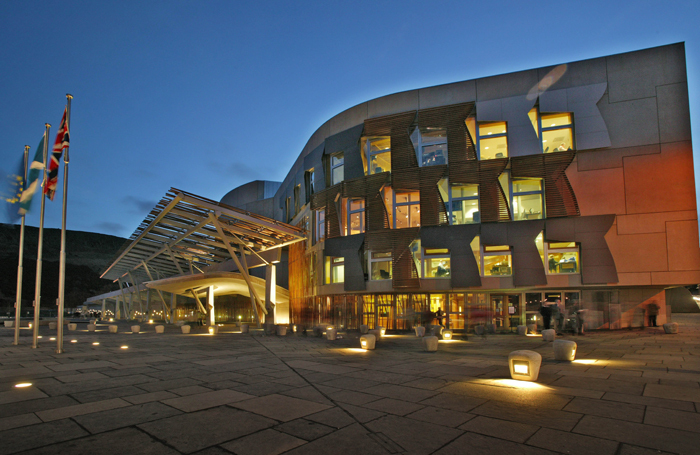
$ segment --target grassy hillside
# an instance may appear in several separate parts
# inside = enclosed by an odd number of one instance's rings
[[[66,308],[75,307],[81,304],[87,297],[118,289],[117,285],[108,280],[99,279],[99,275],[107,266],[126,239],[109,235],[69,230],[66,234]],[[16,294],[16,286],[20,229],[19,225],[0,224],[0,314],[9,310],[13,307]],[[54,308],[58,292],[60,241],[60,229],[44,229],[42,280],[42,308]],[[25,227],[25,238],[23,284],[23,308],[29,308],[34,298],[38,236],[38,228]]]

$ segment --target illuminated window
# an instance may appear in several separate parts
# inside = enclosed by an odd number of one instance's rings
[[[505,122],[480,122],[478,126],[478,147],[479,159],[483,160],[508,157],[507,127]]]
[[[315,243],[325,240],[325,209],[317,209],[316,212],[316,232]]]
[[[369,256],[369,260],[370,280],[387,280],[392,278],[392,256],[390,252],[372,252]]]
[[[344,198],[340,200],[342,205],[341,208],[341,230],[343,235],[353,235],[363,233],[365,230],[365,204],[364,199],[350,198]]]
[[[478,185],[474,184],[460,185],[449,185],[448,178],[443,178],[438,183],[438,187],[441,195],[446,205],[446,210],[449,223],[453,225],[466,224],[472,224],[480,222]]]
[[[325,257],[325,283],[328,284],[340,283],[344,282],[344,257]]]
[[[331,186],[335,185],[343,181],[344,177],[344,152],[340,152],[335,154],[331,155],[330,160],[330,170],[331,180],[330,182]]]
[[[482,245],[482,249],[481,256],[483,260],[481,269],[483,272],[483,276],[508,276],[512,275],[512,254],[509,245],[491,246]]]
[[[574,143],[573,122],[572,113],[539,113],[537,108],[533,108],[528,114],[530,118],[532,125],[537,135],[541,140],[542,149],[544,153],[572,150],[575,149]]]
[[[449,278],[451,274],[450,254],[448,249],[435,249],[423,248],[423,264],[424,272],[423,277],[428,278]]]
[[[543,213],[543,202],[542,179],[512,179],[512,208],[514,221],[521,220],[540,219],[544,218]]]
[[[363,160],[365,164],[365,175],[369,175],[391,171],[391,142],[390,137],[371,137],[362,139],[363,149]]]
[[[393,228],[398,229],[410,227],[420,227],[420,199],[419,192],[394,192],[393,209]]]
[[[416,128],[412,134],[411,139],[413,143],[419,166],[443,165],[448,163],[447,146],[447,135],[445,129],[431,128]]]

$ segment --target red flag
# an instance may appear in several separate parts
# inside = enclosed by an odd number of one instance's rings
[[[47,184],[44,188],[44,194],[47,194],[50,199],[53,200],[55,195],[58,178],[59,164],[64,148],[69,148],[69,133],[66,121],[67,107],[64,112],[52,151],[52,155],[49,163],[48,176],[48,180]]]

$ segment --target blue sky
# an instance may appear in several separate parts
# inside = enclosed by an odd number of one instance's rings
[[[6,130],[0,148],[0,169],[14,169],[26,144],[36,148],[47,122],[52,124],[51,144],[60,122],[66,93],[73,94],[67,228],[128,237],[171,186],[217,200],[234,187],[255,179],[282,180],[312,133],[330,117],[363,101],[395,92],[596,57],[685,41],[693,138],[700,132],[700,2],[676,0],[663,9],[658,1],[434,1],[274,2],[262,1],[4,1],[0,7],[0,122]],[[61,192],[47,205],[45,227],[60,227]],[[26,223],[39,225],[38,200]]]

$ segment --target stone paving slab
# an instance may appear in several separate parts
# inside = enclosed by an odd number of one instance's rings
[[[698,453],[700,434],[700,315],[673,315],[682,326],[678,335],[666,335],[657,330],[594,332],[574,339],[578,344],[577,362],[554,362],[552,345],[536,338],[511,335],[492,335],[439,344],[439,352],[425,354],[415,336],[397,335],[384,339],[374,351],[359,352],[356,332],[333,342],[309,336],[261,337],[254,329],[251,334],[225,333],[214,336],[185,336],[168,326],[165,335],[127,333],[129,323],[119,322],[120,334],[70,332],[78,342],[67,344],[65,354],[56,355],[49,342],[30,350],[29,345],[11,346],[13,332],[0,327],[0,453],[195,453],[210,455],[237,453],[330,453],[438,453],[607,454],[636,455]],[[544,357],[540,377],[535,384],[509,380],[507,353],[520,349],[536,350]],[[21,390],[14,387],[17,382],[31,382],[32,386]]]

